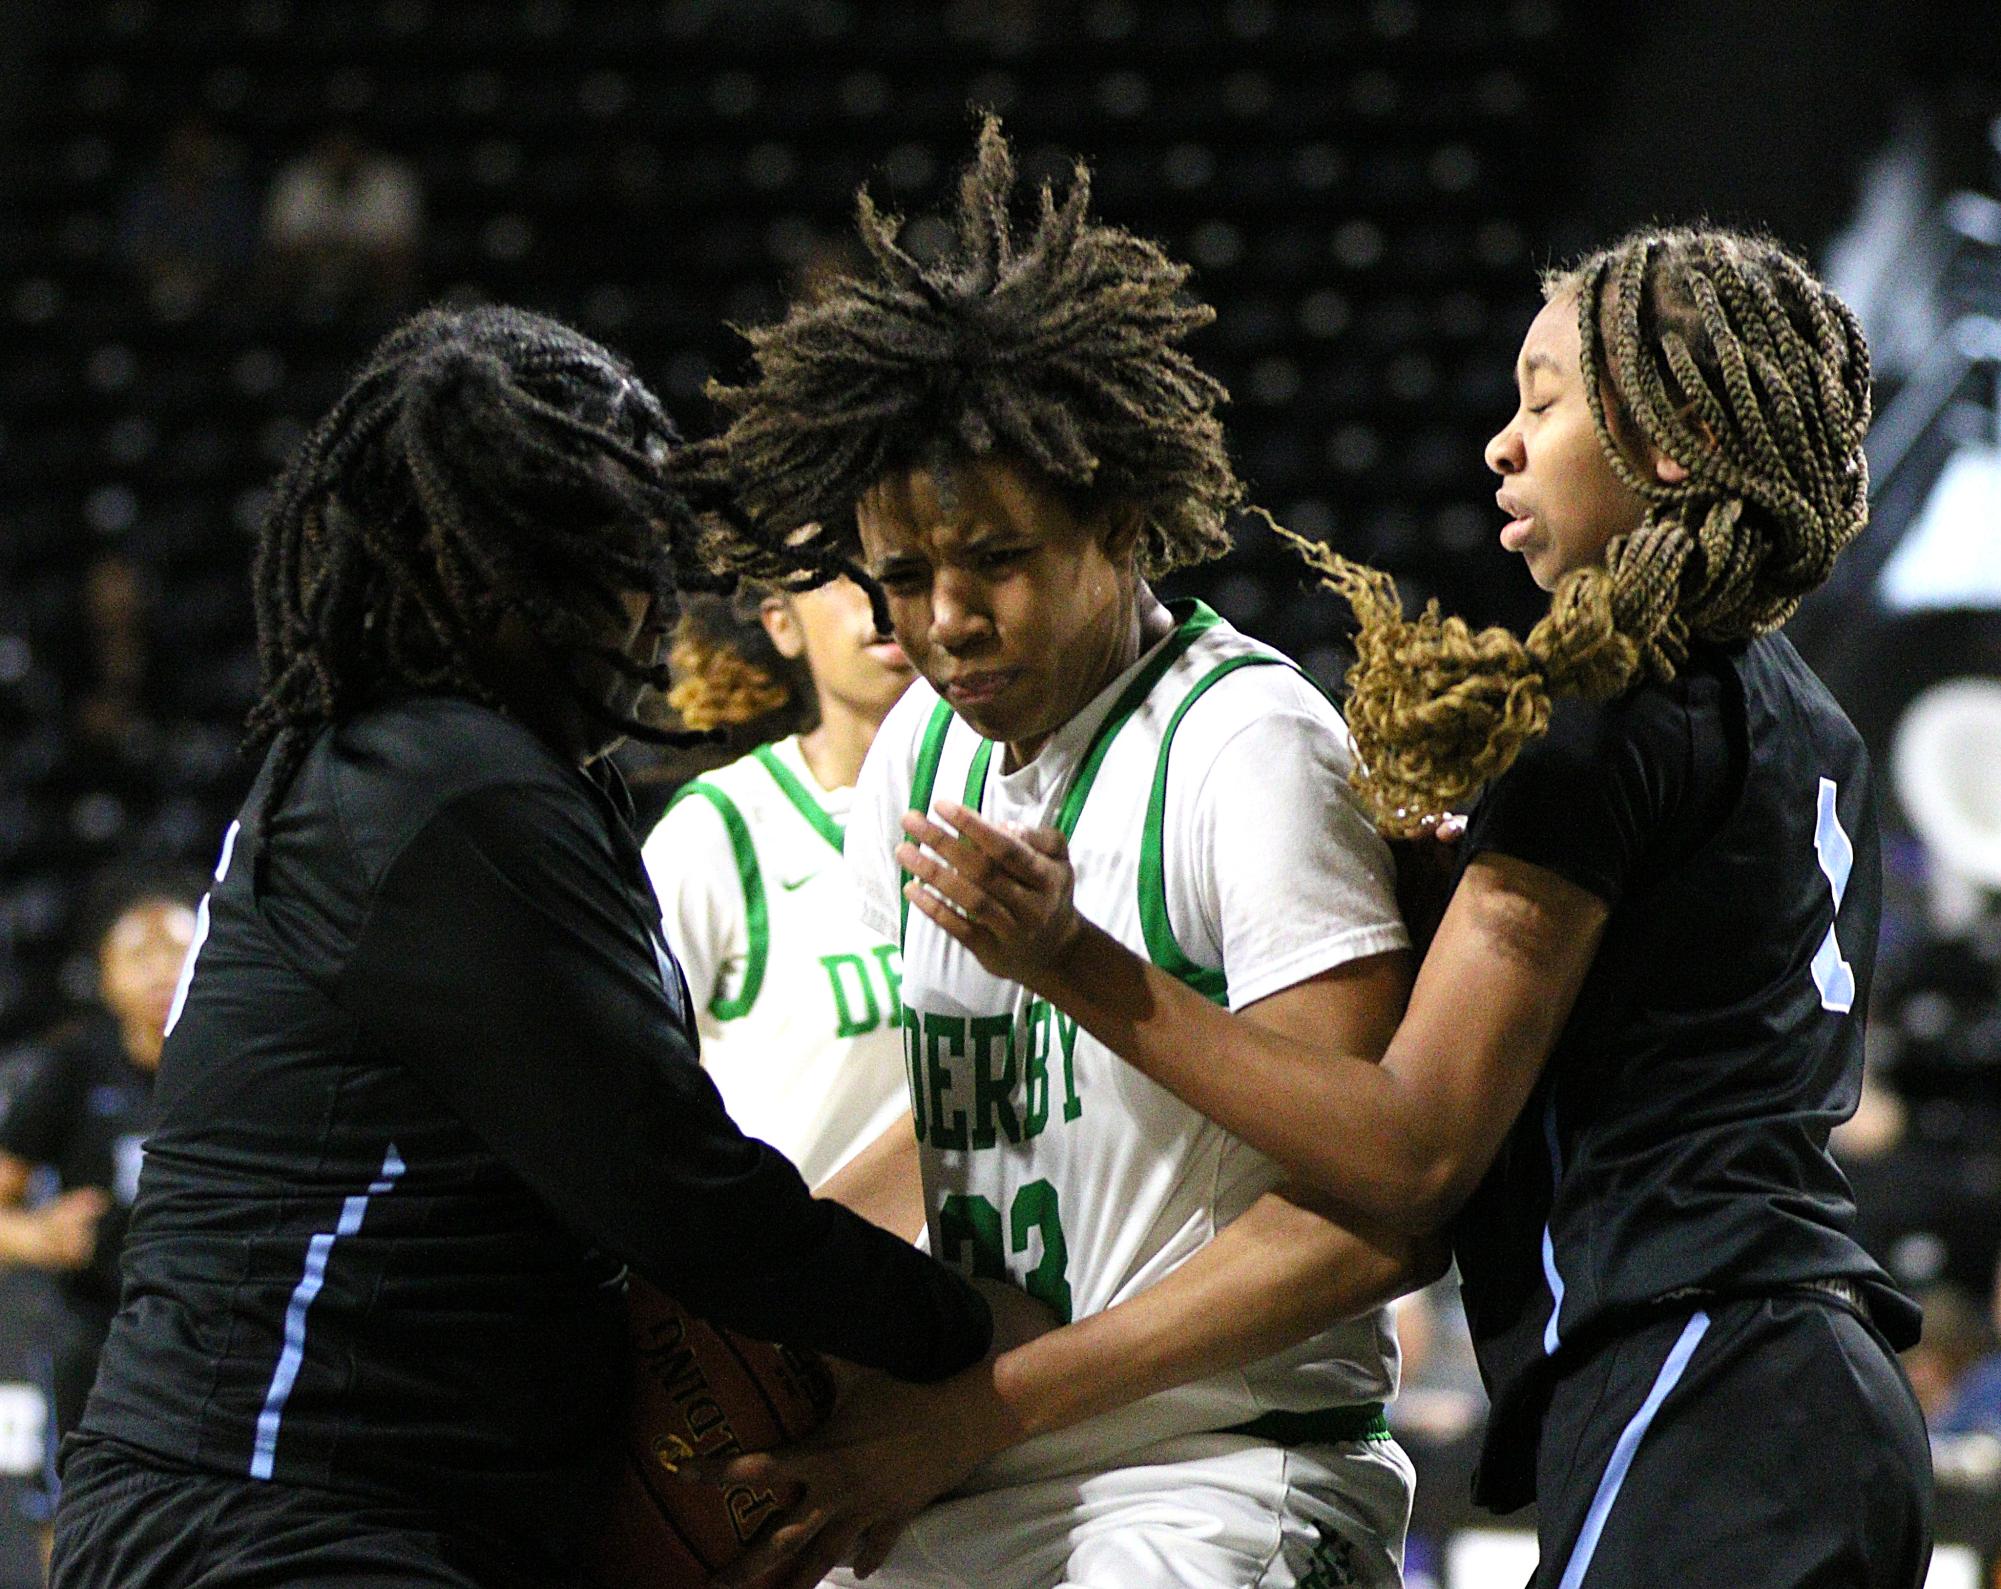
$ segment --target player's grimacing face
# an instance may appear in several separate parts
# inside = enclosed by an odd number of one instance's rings
[[[1136,583],[1130,537],[1114,534],[1104,517],[1079,515],[1062,493],[1033,470],[1002,456],[894,472],[880,481],[858,502],[857,517],[866,568],[885,590],[897,639],[915,667],[979,734],[1008,744],[1017,762],[1030,758],[1118,671]]]
[[[1576,299],[1561,296],[1545,305],[1528,330],[1515,369],[1520,402],[1513,417],[1486,445],[1485,462],[1503,479],[1496,500],[1509,519],[1500,535],[1502,546],[1523,556],[1537,585],[1552,592],[1567,573],[1602,560],[1609,541],[1638,527],[1645,504],[1612,470],[1595,431],[1583,383]]]

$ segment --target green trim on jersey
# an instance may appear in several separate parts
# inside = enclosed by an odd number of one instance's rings
[[[1227,1003],[1227,979],[1224,970],[1200,966],[1187,957],[1174,936],[1167,904],[1163,863],[1165,794],[1170,754],[1174,736],[1183,718],[1200,697],[1229,674],[1250,666],[1291,664],[1277,655],[1249,654],[1222,661],[1194,685],[1172,715],[1162,736],[1146,814],[1138,870],[1139,910],[1148,956],[1156,966],[1182,981],[1213,1002]]]
[[[1202,635],[1222,623],[1220,616],[1202,600],[1169,604],[1178,621],[1174,632],[1119,696],[1095,732],[1060,807],[1055,825],[1066,841],[1072,838],[1095,780],[1117,734],[1144,703],[1166,673]],[[927,813],[953,714],[947,702],[940,700],[927,725],[913,776],[911,808]],[[979,810],[996,742],[982,739],[970,765],[963,804]],[[901,899],[899,946],[907,939],[909,900]],[[1163,962],[1163,968],[1188,981],[1181,971]],[[1169,930],[1166,941],[1184,962]],[[1156,774],[1157,787],[1164,775],[1165,750],[1161,771]],[[1221,672],[1241,663],[1223,663]],[[1195,687],[1198,694],[1210,680]],[[1168,729],[1170,737],[1179,712]],[[1274,657],[1254,660],[1278,662]]]
[[[759,745],[750,753],[770,775],[781,791],[803,819],[838,852],[844,851],[844,827],[832,817],[797,776],[782,762],[770,745]]]
[[[982,810],[985,785],[996,742],[983,740],[971,760],[962,803],[975,810]]]
[[[709,1013],[720,1021],[738,1020],[749,1013],[761,989],[769,956],[769,913],[760,869],[750,831],[736,805],[722,789],[698,777],[678,792],[670,803],[669,810],[693,795],[706,799],[718,813],[729,838],[744,897],[748,949],[743,983],[735,999],[726,999],[719,993],[710,1000]]]
[[[1098,730],[1060,809],[1056,826],[1067,841],[1073,836],[1086,799],[1117,734],[1148,698],[1163,676],[1202,635],[1223,622],[1207,604],[1197,600],[1184,604],[1177,601],[1169,607],[1179,619],[1178,627],[1156,656],[1134,679],[1112,708]]]
[[[1169,608],[1181,620],[1161,650],[1135,678],[1112,706],[1091,741],[1061,805],[1055,825],[1066,841],[1073,837],[1086,799],[1115,737],[1145,701],[1166,673],[1201,635],[1221,623],[1221,618],[1207,604],[1197,600],[1188,603],[1176,602]],[[969,772],[965,804],[979,810],[995,742],[982,740]]]
[[[941,699],[936,705],[923,735],[914,772],[908,809],[928,813],[947,734],[953,717],[949,703]],[[902,886],[910,880],[910,874],[899,869],[899,949],[907,938],[909,900],[902,893]]]

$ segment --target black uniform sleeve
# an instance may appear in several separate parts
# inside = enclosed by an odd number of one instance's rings
[[[991,1338],[986,1302],[957,1274],[836,1204],[812,1198],[790,1161],[734,1126],[661,980],[678,975],[619,886],[611,843],[587,802],[539,783],[482,788],[447,805],[389,866],[340,983],[340,1000],[367,1033],[408,1066],[578,1233],[636,1268],[705,1316],[752,1335],[813,1347],[914,1380],[941,1379],[982,1356]]]
[[[58,1048],[37,1046],[20,1051],[0,1064],[0,1152],[33,1164],[52,1164],[59,1160],[75,1120],[79,1102],[64,1052]]]
[[[1678,802],[1691,771],[1686,720],[1661,693],[1642,691],[1610,704],[1570,699],[1555,704],[1548,732],[1528,742],[1513,763],[1480,799],[1461,844],[1461,856],[1467,861],[1495,851],[1552,871],[1610,904],[1617,904],[1667,812]]]

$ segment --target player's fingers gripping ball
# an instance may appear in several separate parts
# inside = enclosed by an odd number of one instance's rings
[[[825,1420],[835,1402],[835,1382],[825,1362],[810,1352],[749,1339],[703,1321],[656,1288],[634,1276],[628,1287],[631,1381],[623,1443],[594,1552],[594,1581],[607,1589],[695,1589],[743,1554],[794,1496],[783,1488],[742,1481],[719,1485],[684,1482],[677,1469],[690,1458],[722,1458],[794,1442]]]

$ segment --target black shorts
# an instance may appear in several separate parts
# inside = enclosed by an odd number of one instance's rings
[[[1531,1589],[1687,1589],[1694,1585],[1729,1585],[1733,1589],[1918,1589],[1932,1552],[1932,1478],[1927,1430],[1900,1363],[1870,1327],[1840,1302],[1790,1297],[1734,1300],[1664,1318],[1611,1340],[1557,1382],[1537,1454],[1540,1564]]]
[[[521,1559],[455,1532],[415,1509],[312,1489],[169,1467],[116,1441],[75,1441],[64,1451],[62,1501],[57,1515],[51,1589],[342,1589],[564,1589],[565,1575],[546,1572],[525,1575]]]

